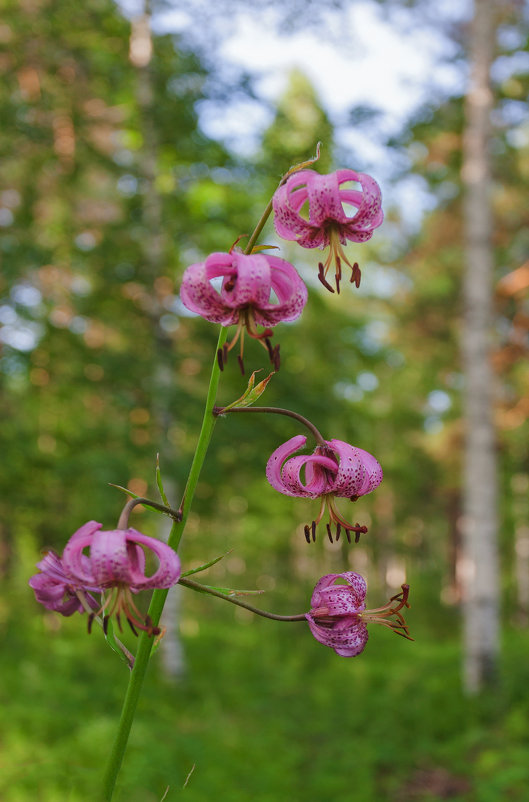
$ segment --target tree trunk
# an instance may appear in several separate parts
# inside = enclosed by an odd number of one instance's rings
[[[497,483],[494,426],[493,421],[493,378],[490,361],[492,312],[493,253],[491,241],[492,222],[489,136],[492,95],[490,85],[490,70],[493,56],[495,0],[475,0],[470,42],[470,62],[471,72],[465,107],[462,178],[464,193],[464,220],[466,265],[464,285],[464,318],[462,345],[465,380],[465,422],[463,555],[459,572],[462,580],[464,627],[464,655],[463,678],[465,690],[470,694],[475,694],[495,680],[499,649],[499,594],[497,540]]]

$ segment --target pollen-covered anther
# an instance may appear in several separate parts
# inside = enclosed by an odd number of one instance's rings
[[[361,279],[361,271],[359,267],[358,262],[355,262],[352,267],[352,274],[350,279],[350,283],[354,283],[358,289],[359,288]]]
[[[320,262],[318,265],[318,278],[322,285],[332,293],[334,293],[334,289],[329,283],[326,279],[325,275],[326,271],[326,268],[323,263]]]

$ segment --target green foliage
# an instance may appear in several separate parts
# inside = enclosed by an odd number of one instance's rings
[[[163,678],[155,656],[132,733],[130,747],[115,799],[130,802],[158,802],[169,785],[168,799],[177,798],[191,768],[195,765],[184,794],[195,802],[211,799],[311,802],[354,795],[377,802],[447,798],[447,789],[460,788],[449,797],[470,802],[491,802],[499,798],[523,800],[527,785],[528,706],[524,656],[529,645],[526,631],[508,631],[502,667],[504,682],[494,696],[472,701],[462,698],[459,677],[459,650],[454,640],[453,621],[437,606],[420,604],[427,596],[419,589],[411,611],[416,642],[408,642],[374,626],[365,652],[358,659],[341,659],[315,641],[303,623],[281,624],[245,615],[222,602],[183,590],[181,623],[187,659],[187,674],[175,685]],[[2,765],[0,795],[5,802],[25,802],[29,800],[82,802],[98,798],[101,768],[108,753],[128,675],[126,667],[109,651],[99,630],[88,635],[79,616],[68,620],[39,610],[21,583],[36,557],[32,538],[22,538],[17,553],[18,574],[1,589],[2,635],[9,647],[1,650],[0,727],[2,734]],[[284,613],[304,609],[309,588],[291,588],[281,610],[273,592],[262,605]]]

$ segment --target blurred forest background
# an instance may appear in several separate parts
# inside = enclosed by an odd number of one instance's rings
[[[191,768],[185,799],[317,802],[355,797],[362,802],[450,799],[489,802],[526,799],[529,776],[529,477],[527,413],[529,409],[529,220],[528,21],[523,3],[503,3],[497,24],[492,145],[495,274],[494,393],[499,472],[502,641],[500,676],[494,692],[468,700],[461,691],[460,598],[459,573],[462,504],[461,299],[463,261],[461,181],[463,96],[435,97],[383,142],[384,164],[367,164],[341,145],[321,99],[302,72],[294,71],[257,149],[249,156],[208,137],[198,122],[202,104],[255,96],[250,77],[217,70],[213,39],[220,16],[238,13],[242,4],[227,0],[214,9],[197,1],[194,37],[151,33],[147,16],[129,18],[110,0],[3,0],[0,27],[0,160],[0,385],[0,639],[0,797],[7,802],[95,801],[102,766],[110,746],[128,676],[97,631],[88,637],[83,618],[63,619],[38,607],[26,583],[43,548],[61,549],[74,530],[91,518],[113,528],[125,497],[110,482],[156,498],[155,462],[158,451],[169,496],[177,507],[195,446],[217,334],[214,325],[189,315],[177,298],[184,267],[252,230],[283,172],[323,143],[320,172],[344,166],[372,173],[388,192],[411,178],[428,203],[420,227],[407,223],[398,204],[385,205],[386,221],[369,244],[348,248],[363,270],[362,288],[331,296],[315,280],[318,255],[281,243],[281,255],[295,263],[310,288],[310,300],[300,321],[276,329],[284,362],[267,389],[266,403],[291,408],[313,420],[325,436],[344,439],[375,454],[386,474],[381,488],[355,506],[355,516],[370,529],[358,545],[305,544],[303,525],[312,515],[310,502],[282,497],[266,484],[263,469],[272,450],[299,431],[284,418],[228,417],[218,422],[180,553],[187,567],[232,552],[206,575],[212,584],[265,590],[259,606],[286,614],[306,611],[315,580],[328,571],[358,570],[368,577],[368,606],[379,607],[405,580],[411,584],[410,643],[376,627],[363,656],[345,661],[315,642],[304,625],[279,625],[187,591],[174,595],[166,613],[167,639],[150,669],[116,798],[133,802],[177,798]],[[325,32],[325,14],[349,3],[309,4],[286,4],[284,26],[315,25]],[[364,106],[351,109],[345,125],[380,141],[379,111]],[[453,43],[451,62],[466,77],[467,26],[465,22],[444,31]],[[222,376],[219,403],[230,403],[246,386],[233,359]],[[428,19],[422,4],[385,3],[398,20]],[[163,536],[158,515],[138,510],[131,524],[148,534]],[[250,342],[245,355],[246,367],[268,369],[264,350]],[[271,224],[260,241],[277,242]]]

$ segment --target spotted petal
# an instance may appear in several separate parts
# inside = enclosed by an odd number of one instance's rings
[[[382,469],[377,460],[370,454],[362,449],[354,447],[340,440],[334,439],[327,442],[339,460],[339,465],[330,492],[339,497],[346,497],[361,496],[369,493],[379,485],[383,477]]]
[[[362,242],[371,238],[374,229],[382,223],[381,196],[379,186],[369,175],[351,170],[343,169],[327,175],[321,175],[311,170],[301,171],[292,175],[276,192],[273,200],[274,222],[278,235],[285,239],[297,241],[302,247],[311,248],[319,247],[324,248],[330,244],[330,229],[338,231],[340,241],[345,244],[347,240]],[[341,185],[352,181],[360,184],[361,190],[340,187]],[[343,203],[357,208],[357,212],[350,216],[346,214]],[[301,216],[300,211],[306,202],[308,206],[308,220]]]
[[[367,586],[365,579],[359,574],[355,572],[345,572],[338,574],[329,574],[322,577],[315,586],[311,600],[311,608],[326,607],[330,615],[350,615],[365,610],[365,601]],[[335,584],[338,579],[344,579],[347,584]]]
[[[364,622],[356,616],[351,616],[339,618],[330,626],[323,626],[317,623],[311,615],[306,615],[312,635],[322,644],[334,649],[339,656],[352,657],[359,655],[364,649],[368,639],[368,630]]]
[[[180,561],[175,551],[161,541],[141,534],[134,529],[101,531],[101,525],[91,521],[75,533],[65,547],[63,555],[63,563],[68,574],[80,581],[90,582],[106,588],[123,584],[135,591],[145,588],[169,588],[178,581],[180,574]],[[142,546],[154,552],[160,562],[156,572],[150,577],[145,576],[145,555]],[[90,551],[87,565],[83,549],[88,547]]]

